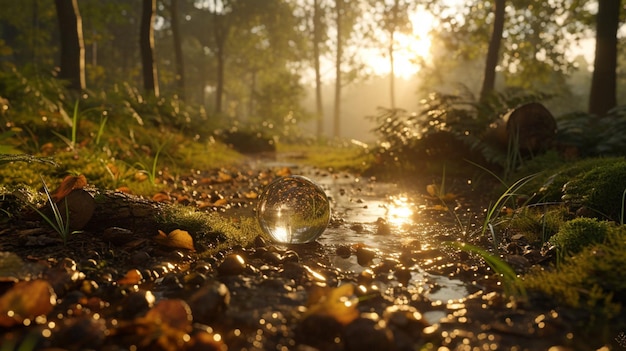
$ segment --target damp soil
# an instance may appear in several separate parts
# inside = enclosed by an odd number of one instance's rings
[[[158,202],[121,195],[117,201],[142,204],[136,219],[109,214],[110,221],[100,218],[101,225],[70,236],[66,244],[42,221],[29,216],[2,221],[0,227],[0,318],[0,349],[141,350],[364,350],[567,350],[620,349],[619,331],[600,321],[593,325],[582,325],[580,321],[589,319],[580,311],[564,308],[543,297],[530,294],[523,299],[512,299],[505,295],[497,275],[478,257],[452,248],[444,243],[474,240],[484,215],[489,185],[478,186],[465,179],[448,179],[447,187],[455,192],[444,205],[425,190],[432,180],[415,179],[400,185],[345,173],[317,170],[278,160],[250,161],[244,169],[198,172],[182,178],[168,180],[171,189]],[[214,242],[195,241],[196,251],[163,246],[153,239],[159,226],[149,221],[150,210],[158,211],[163,202],[178,202],[236,220],[255,217],[255,198],[246,194],[261,192],[268,181],[284,173],[301,174],[321,185],[331,200],[332,216],[330,226],[316,242],[302,245],[277,245],[260,236],[248,245],[235,245],[213,252]],[[509,243],[524,250],[507,255],[520,273],[537,264],[548,265],[553,257],[512,238]],[[211,206],[200,206],[199,194],[212,194]],[[199,181],[211,177],[221,179],[214,182]],[[489,242],[479,238],[477,243],[489,246]]]

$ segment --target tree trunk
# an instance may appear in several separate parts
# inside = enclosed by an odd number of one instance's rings
[[[69,81],[71,89],[78,90],[83,90],[86,88],[85,77],[85,55],[82,31],[82,21],[78,6],[77,0],[55,0],[55,4],[59,23],[61,47],[60,68],[59,78]]]
[[[494,16],[494,21],[493,30],[490,41],[486,58],[485,71],[484,70],[483,82],[480,94],[480,100],[482,101],[494,90],[496,75],[496,68],[499,58],[500,47],[503,33],[506,1],[504,0],[495,0]]]
[[[391,22],[389,25],[389,34],[390,38],[388,47],[388,51],[390,67],[390,104],[392,109],[395,109],[396,106],[395,101],[395,79],[394,54],[395,34],[397,23],[399,7],[399,1],[395,0],[392,9],[392,15]]]
[[[181,100],[185,100],[185,85],[184,64],[182,46],[180,31],[179,19],[178,10],[178,0],[171,0],[170,5],[170,11],[172,32],[175,58],[176,78],[177,88],[179,96]]]
[[[217,10],[218,5],[216,0],[214,0],[214,3],[212,15],[212,32],[216,46],[216,57],[217,61],[216,74],[215,106],[214,112],[219,115],[222,111],[222,105],[224,85],[224,74],[226,57],[225,48],[229,30],[223,20],[223,14],[218,14],[216,8]]]
[[[619,26],[620,0],[599,0],[598,12],[596,18],[596,42],[594,68],[592,78],[589,105],[589,113],[599,117],[604,115],[617,104],[616,99],[616,80],[617,58],[617,31]]]
[[[157,74],[157,69],[154,54],[154,22],[156,11],[156,0],[143,0],[142,13],[140,29],[140,45],[142,61],[143,73],[144,89],[156,97],[159,97],[159,88]]]
[[[394,43],[393,45],[394,37],[394,32],[393,29],[390,33],[390,41],[389,45],[388,50],[390,65],[390,104],[392,109],[395,109],[396,104],[395,103],[395,78],[394,55]]]
[[[317,137],[319,138],[323,136],[324,128],[324,119],[322,97],[321,72],[320,61],[320,46],[322,39],[321,17],[319,0],[314,0],[313,29],[313,51],[314,59],[315,81],[316,112],[317,128]]]
[[[334,130],[334,137],[338,139],[341,135],[340,123],[341,99],[341,74],[342,52],[343,48],[342,41],[342,4],[343,0],[336,0],[336,29],[337,33],[336,44],[336,58],[335,62],[336,68],[335,94],[333,124]]]

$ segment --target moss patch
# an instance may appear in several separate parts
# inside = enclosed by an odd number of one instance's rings
[[[542,293],[551,297],[558,303],[563,303],[571,307],[584,309],[596,315],[608,318],[619,317],[626,294],[626,270],[622,269],[626,264],[626,226],[609,227],[606,242],[585,247],[578,254],[565,258],[563,262],[554,269],[546,269],[537,267],[523,278],[524,284],[529,290]]]
[[[550,243],[556,246],[561,252],[568,253],[576,253],[580,251],[585,247],[595,243],[600,243],[604,241],[610,228],[609,222],[588,218],[577,218],[563,224],[557,234],[550,239]]]

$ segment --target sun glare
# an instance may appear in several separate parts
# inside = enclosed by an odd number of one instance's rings
[[[431,41],[429,33],[434,23],[434,18],[430,13],[423,11],[410,14],[410,19],[412,23],[413,30],[411,34],[396,33],[395,38],[396,42],[394,54],[394,69],[396,77],[409,78],[418,72],[420,68],[418,60],[428,60],[430,53]],[[377,53],[370,55],[369,61],[374,73],[381,75],[389,74],[389,59]]]

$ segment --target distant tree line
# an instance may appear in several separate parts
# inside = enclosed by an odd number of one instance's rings
[[[119,0],[86,0],[24,1],[0,0],[0,65],[38,72],[57,70],[59,76],[74,90],[108,89],[124,81],[143,87],[147,95],[156,97],[165,94],[206,106],[214,115],[249,121],[273,121],[277,124],[303,119],[311,115],[317,120],[318,136],[324,131],[322,86],[334,84],[333,136],[341,137],[342,88],[366,76],[365,58],[357,53],[364,48],[380,50],[389,61],[391,77],[388,89],[389,107],[395,108],[394,55],[399,46],[395,36],[401,33],[410,35],[412,29],[409,14],[413,11],[429,11],[437,20],[432,33],[434,58],[430,63],[420,62],[429,76],[420,78],[433,86],[456,77],[447,74],[468,61],[482,61],[481,86],[476,92],[481,100],[495,90],[508,86],[537,91],[548,84],[559,93],[568,90],[566,79],[575,69],[576,62],[564,55],[585,33],[596,37],[595,60],[588,107],[590,113],[600,116],[617,105],[617,81],[624,68],[618,67],[620,39],[616,37],[626,11],[621,0],[582,1],[578,0],[466,1],[459,5],[447,1],[371,0],[145,0],[138,2]],[[301,105],[307,85],[313,85],[315,94],[315,112],[307,112]],[[306,72],[313,72],[310,81],[304,79]]]

